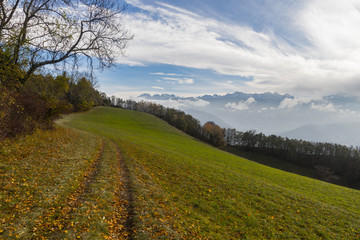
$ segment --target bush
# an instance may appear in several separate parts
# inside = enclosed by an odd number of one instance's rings
[[[17,91],[8,89],[4,87],[0,87],[0,139],[8,137],[13,137],[17,135],[26,133],[30,132],[35,127],[31,123],[31,117],[24,114],[25,109],[20,99],[20,95]]]
[[[14,137],[18,135],[30,134],[37,128],[47,129],[52,128],[54,120],[59,117],[61,113],[71,110],[71,105],[65,102],[60,102],[56,105],[51,106],[48,101],[35,92],[24,89],[20,90],[11,90],[4,87],[0,87],[0,140],[9,137]]]
[[[95,105],[101,105],[103,100],[99,92],[95,90],[93,82],[83,77],[77,80],[71,79],[65,73],[54,78],[51,74],[44,75],[36,74],[31,75],[24,84],[20,84],[21,70],[16,66],[9,64],[5,55],[0,49],[0,79],[0,139],[19,135],[30,134],[37,128],[47,129],[52,128],[54,122],[60,115],[76,111],[84,111],[88,110]]]

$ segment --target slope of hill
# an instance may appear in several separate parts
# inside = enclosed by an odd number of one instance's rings
[[[62,127],[51,131],[37,131],[35,134],[18,139],[7,140],[0,142],[0,239],[122,239],[130,235],[130,229],[131,225],[127,224],[129,217],[126,203],[128,197],[118,194],[126,189],[126,181],[121,180],[124,173],[123,169],[119,166],[120,158],[116,145],[108,140],[88,133]],[[121,225],[126,227],[120,228]]]
[[[0,146],[0,176],[1,180],[0,237],[41,238],[87,238],[176,239],[321,239],[359,239],[360,192],[267,167],[219,150],[190,137],[151,115],[132,111],[101,107],[85,113],[68,115],[62,122],[68,126],[84,130],[89,133],[60,127],[54,132],[42,133]]]
[[[360,192],[274,169],[252,162],[218,150],[191,138],[150,115],[131,111],[105,108],[98,108],[92,112],[70,116],[68,125],[95,133],[112,140],[118,145],[130,170],[134,200],[134,220],[137,238],[201,238],[225,239],[252,238],[339,238],[354,239],[359,237]]]

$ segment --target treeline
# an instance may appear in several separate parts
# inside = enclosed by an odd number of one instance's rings
[[[286,138],[274,135],[268,136],[262,133],[258,133],[254,130],[243,132],[232,129],[223,129],[213,122],[207,122],[202,126],[199,121],[190,115],[176,109],[165,107],[159,104],[143,101],[137,102],[133,100],[124,100],[113,96],[104,98],[103,104],[109,106],[149,113],[162,119],[171,125],[196,138],[211,144],[217,147],[228,146],[244,151],[260,153],[280,159],[306,168],[316,173],[320,179],[325,181],[343,185],[354,188],[360,188],[360,147],[349,147],[342,145],[330,143],[313,142]]]
[[[211,144],[217,147],[225,145],[224,130],[214,123],[212,122],[208,122],[202,126],[198,120],[190,115],[186,114],[182,111],[172,108],[165,107],[161,105],[156,103],[143,101],[137,102],[133,100],[125,100],[112,96],[103,102],[104,105],[126,109],[137,111],[144,112],[151,114],[165,121],[171,125],[195,138],[196,138]]]
[[[225,135],[226,145],[235,147],[243,151],[256,152],[276,157],[285,161],[293,163],[310,169],[314,169],[322,180],[340,184],[355,188],[360,188],[360,147],[349,147],[339,144],[314,142],[285,138],[273,135],[267,136],[262,133],[258,133],[254,130],[243,132],[238,131],[235,129],[225,129]]]
[[[21,83],[18,77],[14,78],[11,71],[1,66],[0,69],[0,139],[31,133],[37,128],[43,128],[41,129],[51,128],[54,122],[60,115],[76,111],[84,111],[90,109],[92,106],[101,105],[105,94],[102,94],[95,89],[93,82],[85,77],[71,77],[64,74],[58,76],[35,74],[31,75],[25,83]],[[21,70],[13,67],[16,71],[16,73],[21,74]]]

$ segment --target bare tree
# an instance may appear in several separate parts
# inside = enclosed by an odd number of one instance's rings
[[[23,84],[31,74],[41,67],[52,64],[57,64],[61,62],[68,64],[78,65],[82,55],[88,60],[91,71],[94,67],[93,58],[98,59],[96,67],[103,69],[114,65],[116,59],[119,55],[123,55],[128,42],[133,37],[123,26],[120,18],[124,10],[124,6],[120,6],[116,0],[0,0],[0,44],[2,53],[6,53],[11,64],[18,65],[24,73],[24,77],[20,80]]]

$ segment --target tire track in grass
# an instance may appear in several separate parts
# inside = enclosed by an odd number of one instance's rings
[[[95,160],[92,165],[88,170],[84,177],[84,179],[80,186],[76,191],[74,195],[70,197],[70,200],[68,205],[72,207],[72,211],[74,211],[76,207],[78,207],[83,201],[85,196],[90,190],[89,188],[91,183],[94,182],[98,174],[100,167],[100,165],[103,159],[104,150],[105,146],[105,142],[106,141],[102,140],[99,151]]]
[[[73,220],[73,215],[84,203],[85,195],[90,192],[90,186],[92,182],[94,182],[97,176],[100,169],[100,165],[103,159],[104,150],[105,146],[105,140],[102,138],[99,149],[94,161],[84,175],[82,180],[79,185],[74,192],[67,197],[64,204],[57,209],[55,208],[49,210],[51,211],[44,214],[48,215],[44,218],[53,220],[46,223],[42,222],[42,227],[45,227],[45,232],[47,236],[51,239],[58,239],[63,238],[68,234],[68,229],[76,231],[77,227],[72,220]]]
[[[110,227],[111,238],[116,239],[133,239],[135,231],[134,217],[135,213],[134,208],[134,199],[132,190],[130,172],[124,161],[121,151],[116,142],[112,141],[116,148],[117,162],[118,171],[117,178],[117,183],[115,195],[115,210],[112,221]]]
[[[95,158],[74,192],[67,197],[61,208],[57,209],[52,209],[46,213],[48,219],[53,219],[46,224],[42,230],[45,234],[45,238],[52,239],[134,239],[135,228],[134,219],[134,201],[131,186],[130,172],[125,163],[120,149],[116,143],[108,140],[102,139],[98,152]]]

